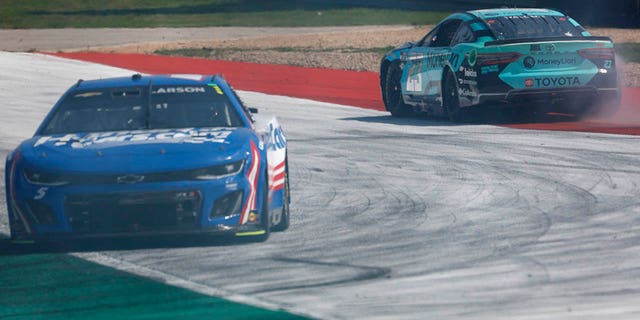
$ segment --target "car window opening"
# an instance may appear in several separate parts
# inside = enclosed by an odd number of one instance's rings
[[[218,93],[212,88],[208,86],[191,85],[187,86],[175,85],[171,86],[150,86],[146,88],[124,90],[120,89],[105,89],[101,92],[95,90],[89,93],[80,93],[66,97],[44,128],[42,134],[53,134],[87,132],[125,131],[149,129],[170,129],[204,127],[238,127],[244,125],[242,119],[226,96]],[[143,90],[148,90],[148,94],[142,94]]]

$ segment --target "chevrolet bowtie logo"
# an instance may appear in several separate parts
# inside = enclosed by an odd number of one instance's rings
[[[131,175],[126,175],[117,177],[117,183],[124,184],[130,184],[142,182],[144,180],[145,176],[139,175],[135,175],[129,174]]]

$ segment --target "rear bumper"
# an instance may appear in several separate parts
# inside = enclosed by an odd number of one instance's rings
[[[479,104],[491,104],[500,103],[513,105],[532,104],[539,104],[553,105],[558,103],[587,104],[591,104],[594,102],[608,102],[617,103],[620,99],[620,90],[616,88],[573,87],[575,88],[534,89],[516,89],[503,93],[485,93],[479,94]]]

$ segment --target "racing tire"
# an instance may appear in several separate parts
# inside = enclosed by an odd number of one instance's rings
[[[284,184],[283,207],[282,206],[281,220],[278,224],[273,226],[272,231],[277,232],[285,231],[289,228],[290,222],[290,195],[289,182],[288,165],[288,161],[286,161],[285,168],[286,166],[284,180],[285,178]]]
[[[448,72],[446,77],[445,84],[443,90],[444,108],[449,120],[456,123],[464,122],[466,118],[465,110],[460,109],[459,98],[457,88],[456,81],[452,72]]]
[[[389,67],[386,72],[386,76],[384,86],[384,101],[386,110],[390,112],[393,117],[407,117],[412,115],[413,113],[411,106],[405,104],[402,95],[401,83],[402,71],[399,61],[394,61]]]

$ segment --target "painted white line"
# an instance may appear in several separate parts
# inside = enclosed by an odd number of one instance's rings
[[[86,253],[71,253],[69,255],[85,260],[131,274],[139,276],[163,283],[167,285],[178,287],[205,295],[224,299],[230,301],[257,307],[274,311],[283,311],[312,318],[317,318],[328,319],[325,314],[314,314],[305,309],[297,307],[287,306],[264,299],[260,299],[250,296],[236,293],[209,286],[199,283],[157,270],[142,266],[123,260],[112,257],[102,253],[94,252]]]

